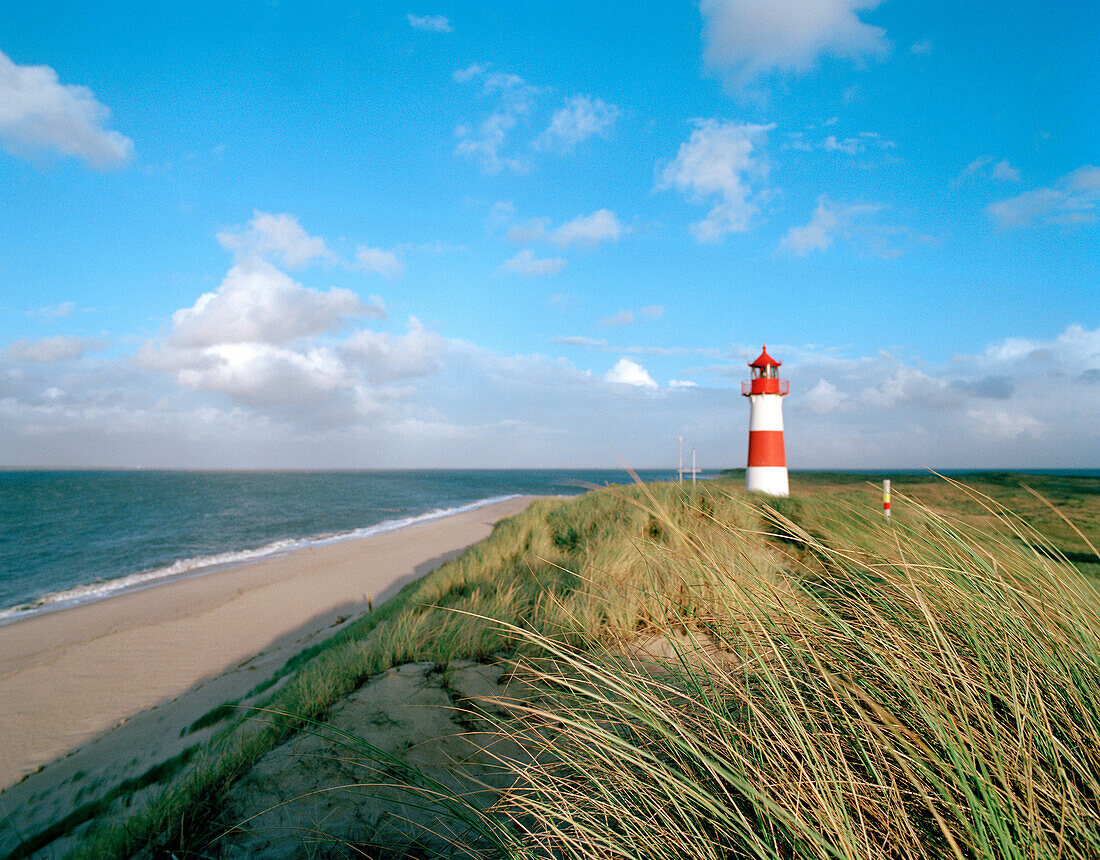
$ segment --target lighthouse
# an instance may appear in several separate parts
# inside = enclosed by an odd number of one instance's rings
[[[750,425],[746,480],[746,491],[779,496],[789,496],[789,488],[783,436],[782,397],[789,393],[789,381],[779,379],[778,370],[782,363],[769,356],[764,345],[761,355],[749,364],[752,379],[742,383],[742,394],[750,399]]]

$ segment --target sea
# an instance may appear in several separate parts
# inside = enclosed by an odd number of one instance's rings
[[[527,495],[576,495],[592,487],[635,481],[626,471],[605,470],[247,471],[0,471],[0,625],[130,591],[331,542],[359,538],[447,516],[509,498]],[[637,472],[642,481],[672,480],[674,471]]]

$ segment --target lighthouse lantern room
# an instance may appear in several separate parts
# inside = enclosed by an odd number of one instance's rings
[[[783,435],[782,397],[789,393],[789,382],[779,378],[780,362],[768,355],[765,345],[760,356],[749,364],[752,379],[742,383],[742,394],[750,400],[750,425],[746,480],[746,490],[777,496],[789,496],[789,487]]]

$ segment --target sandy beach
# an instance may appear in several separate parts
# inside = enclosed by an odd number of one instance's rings
[[[77,749],[96,745],[106,757],[151,742],[156,731],[164,732],[166,703],[187,700],[171,727],[222,702],[241,696],[295,653],[321,639],[348,618],[386,600],[405,583],[428,572],[489,534],[495,521],[524,509],[533,498],[521,497],[379,535],[312,548],[279,557],[190,578],[29,619],[0,628],[0,787],[5,805],[18,801],[12,786],[24,777]],[[144,737],[129,736],[121,746],[111,743],[111,730],[136,718],[143,714],[148,727]],[[62,777],[61,762],[15,787],[19,789],[48,775]],[[159,711],[156,722],[149,718],[149,710]]]

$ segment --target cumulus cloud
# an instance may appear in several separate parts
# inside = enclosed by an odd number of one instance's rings
[[[408,14],[407,19],[411,27],[415,29],[443,33],[448,33],[452,31],[452,26],[449,20],[443,15],[437,15],[417,16],[412,14]]]
[[[1052,226],[1071,226],[1095,222],[1097,205],[1100,200],[1100,166],[1085,165],[1059,178],[1052,186],[1039,188],[990,205],[986,210],[988,216],[1001,228]]]
[[[781,246],[799,256],[805,256],[814,251],[823,251],[829,248],[837,237],[846,234],[857,220],[877,212],[882,208],[877,204],[864,204],[838,205],[823,195],[819,200],[810,221],[806,225],[791,227],[781,240]]]
[[[341,351],[348,363],[359,369],[368,380],[377,383],[421,378],[440,371],[447,343],[443,337],[428,330],[416,317],[409,317],[407,334],[395,335],[363,329],[352,334],[342,345]]]
[[[0,143],[11,154],[24,158],[43,152],[54,152],[81,159],[95,168],[106,169],[122,165],[131,159],[134,147],[131,139],[106,127],[111,111],[96,99],[91,90],[82,86],[61,83],[55,70],[48,66],[19,66],[0,51]]]
[[[655,389],[659,386],[642,365],[628,358],[623,357],[619,359],[607,373],[604,378],[609,382],[651,389]]]
[[[356,259],[358,266],[365,271],[381,274],[387,278],[394,278],[401,277],[404,273],[404,264],[400,257],[393,251],[361,246],[357,248]]]
[[[325,400],[335,392],[349,389],[349,379],[345,366],[331,349],[312,347],[302,350],[256,342],[216,343],[206,349],[191,363],[180,366],[177,371],[177,381],[189,390],[222,393],[251,406],[272,407],[278,412]]]
[[[535,142],[536,148],[570,150],[588,138],[605,132],[614,124],[619,114],[619,109],[614,105],[605,103],[600,99],[585,95],[576,95],[566,101],[566,106],[554,112],[549,126]]]
[[[844,58],[885,57],[891,48],[882,29],[861,21],[858,13],[875,8],[881,0],[701,0],[700,7],[704,22],[705,60],[709,67],[727,75],[734,85],[743,88],[764,75],[807,71],[823,54]]]
[[[295,216],[288,214],[273,214],[255,210],[247,229],[239,232],[225,231],[217,233],[217,239],[222,246],[242,257],[252,256],[275,257],[291,268],[298,268],[315,259],[333,260],[334,256],[322,238],[311,236],[302,228]]]
[[[380,307],[363,303],[352,291],[338,288],[323,292],[303,287],[266,261],[254,258],[235,265],[215,292],[202,294],[192,307],[178,310],[173,314],[169,340],[176,347],[204,347],[217,345],[246,343],[278,345],[331,330],[350,317],[379,317],[384,313]]]
[[[544,258],[536,258],[533,249],[523,249],[518,253],[500,266],[500,271],[525,276],[539,276],[555,274],[565,267],[567,261],[562,257]]]
[[[717,198],[718,202],[703,220],[691,226],[699,241],[717,241],[728,233],[747,231],[759,210],[759,202],[767,193],[756,187],[767,178],[768,164],[760,149],[766,135],[775,125],[738,124],[710,119],[696,121],[696,127],[687,142],[681,144],[675,159],[662,170],[658,188],[675,188],[693,200],[700,201]]]
[[[577,217],[555,228],[551,228],[547,219],[534,219],[510,228],[508,232],[509,239],[515,242],[524,243],[535,241],[549,241],[563,248],[571,246],[594,247],[604,242],[615,242],[622,236],[624,229],[615,213],[606,209],[601,209],[589,215]]]

